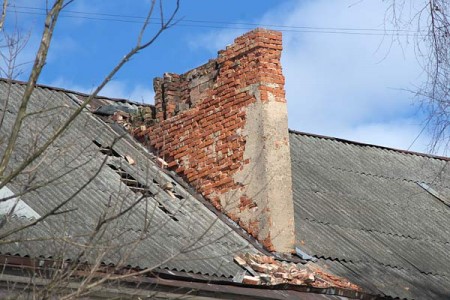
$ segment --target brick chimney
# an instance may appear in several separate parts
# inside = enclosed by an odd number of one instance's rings
[[[154,80],[157,124],[144,130],[136,130],[135,135],[158,155],[168,162],[168,166],[183,177],[218,209],[222,211],[266,246],[270,251],[289,252],[294,251],[294,216],[286,101],[280,60],[282,45],[281,33],[263,29],[256,29],[235,39],[234,43],[218,53],[218,58],[183,74],[167,74]]]

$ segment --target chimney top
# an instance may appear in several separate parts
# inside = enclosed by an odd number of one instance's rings
[[[280,32],[258,28],[235,39],[234,43],[218,53],[218,58],[181,75],[172,74],[155,80],[156,114],[159,122],[138,134],[147,145],[168,162],[168,167],[180,174],[218,209],[225,213],[272,251],[294,252],[294,214],[292,190],[289,140],[287,122],[287,112],[281,63],[282,37]]]

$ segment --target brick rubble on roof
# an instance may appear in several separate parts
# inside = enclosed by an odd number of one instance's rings
[[[361,288],[345,279],[328,273],[322,270],[316,265],[311,263],[304,265],[278,261],[272,257],[247,253],[234,256],[235,262],[247,270],[252,275],[244,275],[243,284],[258,285],[273,285],[282,284],[305,285],[320,288],[340,288],[361,291]]]

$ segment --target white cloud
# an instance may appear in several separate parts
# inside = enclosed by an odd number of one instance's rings
[[[411,101],[410,94],[395,89],[410,88],[420,72],[411,46],[403,50],[396,45],[391,46],[389,37],[372,36],[308,33],[304,34],[287,34],[283,63],[287,80],[286,87],[290,109],[302,115],[290,124],[294,126],[310,127],[313,120],[321,124],[321,128],[338,135],[333,129],[339,124],[345,123],[349,126],[354,126],[362,122],[395,118],[411,110]],[[366,2],[348,8],[340,2],[314,1],[291,12],[284,25],[296,25],[300,19],[303,24],[314,27],[369,28],[382,28],[382,21],[386,7],[377,2]]]
[[[9,30],[5,30],[5,32],[0,33],[2,43],[0,51],[2,55],[0,59],[1,77],[8,77],[12,75],[13,79],[21,80],[25,80],[28,74],[31,69],[35,59],[35,55],[40,41],[34,36],[26,32],[16,32]],[[8,44],[8,40],[16,42]],[[9,46],[5,45],[9,44]]]
[[[421,130],[421,121],[414,116],[417,108],[410,92],[405,91],[420,82],[420,70],[414,52],[414,47],[403,40],[402,47],[392,41],[392,36],[347,35],[336,34],[295,32],[283,32],[284,47],[282,61],[286,84],[290,127],[297,130],[339,137],[400,148],[408,148]],[[286,26],[304,26],[326,28],[373,28],[384,30],[384,16],[387,6],[380,1],[363,1],[353,5],[356,1],[335,1],[317,0],[315,1],[292,1],[268,13],[256,22],[263,24],[274,24]],[[211,32],[198,38],[194,43],[216,51],[232,41],[242,30],[221,30]],[[413,149],[426,152],[426,134],[422,134],[420,140],[414,144]]]
[[[154,103],[154,91],[145,86],[139,84],[135,85],[131,85],[125,82],[117,80],[113,80],[107,84],[104,89],[100,93],[101,95],[110,97],[127,99],[138,102],[150,103]]]
[[[67,56],[79,52],[83,51],[83,48],[79,45],[75,39],[69,36],[63,36],[59,37],[54,37],[51,43],[48,54],[47,59],[47,63],[50,63],[58,59],[62,59]]]
[[[138,84],[130,84],[126,82],[118,80],[111,80],[99,94],[99,95],[114,98],[118,98],[125,99],[141,103],[154,103],[154,92],[149,88],[145,86]],[[76,91],[84,93],[90,93],[94,90],[94,86],[90,87],[77,85],[70,81],[66,80],[63,77],[46,84],[57,87],[64,88],[69,90]]]
[[[401,149],[407,149],[413,151],[423,152],[428,146],[428,140],[424,135],[420,134],[422,130],[422,126],[415,123],[416,121],[412,119],[397,119],[399,120],[381,123],[371,123],[360,125],[358,125],[341,132],[340,137],[354,140],[365,143],[376,144]]]
[[[219,49],[224,49],[226,45],[232,44],[234,39],[247,31],[248,30],[243,30],[230,28],[228,29],[223,29],[215,31],[211,31],[207,33],[197,36],[190,35],[188,42],[189,47],[194,50],[202,48],[205,48],[213,54],[216,54]]]
[[[88,87],[79,85],[72,82],[61,77],[57,79],[49,82],[39,82],[41,83],[50,86],[55,87],[62,88],[73,91],[84,93],[88,93],[92,92],[93,88],[94,87]]]

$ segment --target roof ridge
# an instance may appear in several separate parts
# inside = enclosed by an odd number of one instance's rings
[[[412,269],[413,268],[407,268],[399,266],[397,266],[389,264],[385,264],[375,260],[361,260],[343,259],[336,257],[332,256],[320,255],[313,255],[319,260],[332,261],[342,263],[363,264],[372,262],[378,265],[383,267],[388,268],[399,270],[412,271],[416,271],[421,274],[423,275],[430,276],[434,276],[438,277],[449,278],[449,274],[448,274],[429,272],[422,271],[416,268]]]
[[[313,189],[301,188],[302,190],[323,194],[327,194],[341,196],[343,195],[348,196],[346,193],[330,191]],[[411,204],[408,204],[407,207],[411,207],[419,209],[436,213],[445,214],[449,213],[447,211],[435,208],[425,207],[416,206],[416,205],[411,206]],[[401,204],[382,200],[378,202],[388,205],[397,206],[401,206]],[[359,199],[363,201],[364,202],[370,202],[372,201],[367,200],[367,198],[360,197],[356,197]]]
[[[372,177],[379,178],[387,180],[396,180],[405,181],[411,183],[416,183],[416,184],[420,182],[435,186],[435,187],[448,188],[450,189],[450,186],[449,186],[442,184],[438,184],[434,182],[421,181],[408,178],[395,177],[377,174],[376,174],[369,172],[364,172],[342,168],[340,167],[330,166],[330,168],[340,171],[357,174],[359,175]]]
[[[436,155],[425,153],[418,152],[390,147],[361,142],[340,138],[323,135],[318,134],[310,133],[289,129],[289,133],[300,135],[307,136],[315,138],[330,140],[353,145],[364,147],[369,147],[396,152],[403,154],[418,156],[446,161],[450,161],[450,157]]]
[[[334,224],[327,222],[326,222],[311,218],[301,218],[310,222],[321,224],[327,226],[334,226],[345,229],[358,230],[365,232],[374,232],[383,235],[391,236],[401,238],[413,240],[418,241],[429,242],[437,244],[446,245],[450,244],[450,242],[448,241],[441,241],[433,239],[427,239],[405,235],[397,233],[383,231],[375,229],[356,228],[352,227],[344,226],[338,224]]]
[[[61,92],[73,94],[85,97],[88,97],[90,94],[82,92],[67,89],[48,85],[42,84],[35,84],[35,87],[50,89],[51,90]],[[141,103],[127,99],[123,98],[117,98],[99,95],[98,95],[94,98],[99,99],[103,99],[115,102],[124,102],[136,105],[143,106],[148,106],[153,107],[154,105],[146,103]],[[13,79],[9,79],[1,77],[0,78],[0,82],[10,83],[15,84],[26,85],[27,83],[28,82]]]
[[[433,185],[431,186],[442,188],[446,188],[450,189],[450,185],[441,184],[436,182],[437,181],[429,181],[417,180],[409,178],[396,177],[369,172],[362,171],[350,169],[345,168],[331,165],[327,166],[322,165],[315,162],[306,162],[306,164],[310,164],[310,165],[327,169],[327,167],[331,168],[331,169],[344,172],[351,173],[359,175],[372,177],[386,180],[390,180],[403,181],[416,184],[419,183],[424,183],[428,185]],[[436,175],[435,180],[437,177]],[[430,178],[427,179],[430,180]]]

